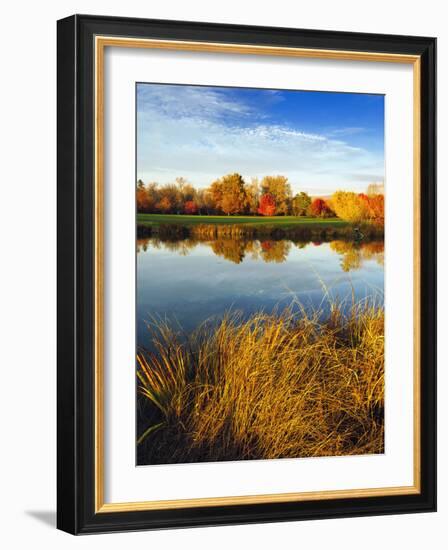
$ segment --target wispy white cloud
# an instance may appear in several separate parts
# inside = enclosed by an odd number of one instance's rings
[[[248,177],[279,173],[287,175],[295,190],[304,189],[309,191],[347,187],[363,190],[367,181],[383,180],[383,157],[351,145],[344,140],[344,129],[332,134],[308,133],[298,128],[271,122],[258,107],[233,96],[229,90],[196,87],[168,86],[140,86],[138,98],[138,176],[145,181],[157,181],[161,183],[172,181],[178,176],[184,176],[198,186],[205,186],[218,177],[226,173],[237,171]],[[281,94],[270,93],[270,97],[278,96],[281,101]]]
[[[170,118],[195,118],[211,120],[218,120],[225,116],[241,116],[246,117],[255,115],[255,111],[249,104],[231,99],[227,90],[220,88],[211,88],[187,86],[150,85],[152,86],[140,86],[138,90],[138,108],[140,113],[155,112],[162,114]]]
[[[329,136],[350,136],[355,135],[366,132],[366,128],[360,127],[345,127],[343,128],[332,129],[327,132],[328,137]]]

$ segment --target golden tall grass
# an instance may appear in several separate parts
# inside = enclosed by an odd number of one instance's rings
[[[171,463],[203,461],[308,457],[382,453],[384,446],[384,309],[371,303],[362,302],[354,305],[345,314],[341,305],[332,304],[330,315],[323,321],[321,312],[293,314],[289,308],[281,313],[258,313],[245,320],[239,314],[228,314],[219,323],[206,322],[190,336],[184,336],[166,322],[156,322],[149,326],[155,353],[142,352],[137,355],[139,387],[142,396],[149,401],[153,419],[138,437],[139,463]]]

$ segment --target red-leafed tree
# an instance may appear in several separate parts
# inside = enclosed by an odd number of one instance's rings
[[[189,215],[196,214],[197,214],[198,210],[198,208],[196,202],[192,200],[188,200],[190,201],[186,201],[184,205],[184,213]]]
[[[275,215],[276,209],[276,203],[274,197],[270,193],[266,193],[261,197],[258,210],[258,213],[265,216],[271,216]]]
[[[319,217],[329,217],[334,216],[334,213],[326,201],[320,198],[315,198],[312,202],[310,206],[310,212],[312,216]]]

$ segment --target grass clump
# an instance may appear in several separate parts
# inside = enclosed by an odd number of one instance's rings
[[[166,322],[156,322],[149,326],[153,352],[141,351],[137,356],[140,405],[146,424],[138,435],[138,464],[147,464],[231,460],[309,457],[382,453],[384,449],[384,309],[362,301],[345,312],[341,305],[333,304],[330,315],[323,320],[320,312],[293,314],[290,308],[280,313],[257,313],[246,319],[236,313],[226,315],[222,320],[203,324],[193,334],[186,336]]]

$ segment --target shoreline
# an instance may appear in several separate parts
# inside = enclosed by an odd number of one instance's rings
[[[215,223],[209,224],[188,224],[178,223],[174,224],[162,223],[155,224],[138,222],[136,228],[137,238],[143,238],[156,237],[162,240],[181,240],[191,238],[198,238],[217,239],[221,238],[240,239],[260,239],[281,240],[285,239],[296,240],[320,240],[324,242],[339,239],[353,241],[379,240],[384,238],[384,228],[371,225],[356,226],[348,224],[336,224],[326,223],[319,224],[299,223],[290,226],[258,225],[254,224],[236,223],[223,225]]]

